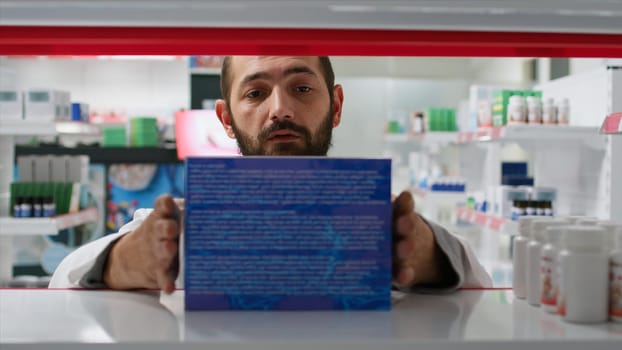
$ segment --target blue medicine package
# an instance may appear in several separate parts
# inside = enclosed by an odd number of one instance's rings
[[[185,310],[391,310],[391,160],[385,159],[307,157],[188,157],[186,161],[184,260]]]

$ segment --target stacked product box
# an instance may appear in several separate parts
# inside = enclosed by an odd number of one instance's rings
[[[152,117],[135,117],[130,119],[130,145],[136,147],[155,146],[159,146],[159,134],[157,124],[157,119]]]
[[[427,131],[457,131],[456,110],[451,108],[427,108],[425,112],[427,120]]]

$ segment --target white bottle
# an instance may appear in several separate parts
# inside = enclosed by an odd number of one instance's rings
[[[558,101],[557,110],[557,120],[558,124],[565,124],[565,125],[569,124],[570,114],[570,107],[568,98],[563,98],[562,100]]]
[[[612,251],[616,248],[616,244],[617,234],[618,230],[622,230],[622,225],[616,223],[612,221],[606,220],[599,220],[596,225],[600,227],[604,228],[607,233],[607,245]]]
[[[612,321],[622,323],[622,228],[619,228],[615,234],[616,248],[610,255],[610,280],[609,291],[610,295],[609,310],[609,316]]]
[[[580,220],[587,219],[595,219],[595,218],[584,216],[564,216],[563,218],[568,221],[570,225],[576,225]]]
[[[594,226],[598,225],[600,221],[599,220],[595,218],[586,217],[584,218],[578,219],[575,224],[575,225],[582,226]]]
[[[536,96],[529,96],[526,98],[527,106],[527,120],[529,124],[542,124],[542,107],[540,99]]]
[[[541,296],[540,300],[541,306],[544,310],[550,313],[557,313],[558,277],[558,255],[560,242],[567,226],[548,226],[545,232],[546,244],[543,246],[541,256],[541,276],[540,280],[541,286]]]
[[[531,222],[537,219],[541,219],[541,217],[535,216],[520,216],[518,219],[519,235],[514,238],[513,245],[513,288],[514,294],[518,299],[526,299],[526,278],[527,256],[527,245],[530,239],[531,231]]]
[[[541,217],[539,220],[534,220],[531,225],[532,234],[531,239],[527,246],[527,271],[526,288],[527,294],[526,298],[529,304],[536,306],[540,306],[541,290],[540,273],[541,253],[545,238],[544,233],[546,228],[550,226],[560,226],[568,224],[563,220]]]
[[[522,124],[526,122],[527,114],[526,103],[524,97],[519,95],[514,95],[509,98],[507,116],[508,114],[508,124]]]
[[[548,98],[543,101],[542,110],[542,123],[545,124],[557,124],[557,112],[556,107],[552,98]]]
[[[565,321],[588,323],[605,322],[608,317],[609,255],[606,248],[607,238],[606,232],[603,228],[592,226],[571,226],[567,228],[562,241],[562,250],[559,254],[559,288],[558,311]]]

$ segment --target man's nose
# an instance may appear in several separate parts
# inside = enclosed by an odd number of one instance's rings
[[[271,106],[270,113],[270,119],[274,121],[275,120],[294,119],[294,111],[292,105],[292,101],[291,96],[288,95],[287,92],[280,88],[274,88],[270,96],[270,102]]]

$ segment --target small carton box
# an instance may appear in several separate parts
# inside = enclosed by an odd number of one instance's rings
[[[53,90],[30,90],[26,92],[24,107],[24,116],[26,120],[35,121],[51,121],[60,115],[60,110],[57,105],[57,92]]]
[[[50,157],[46,155],[42,155],[40,156],[34,156],[34,179],[33,177],[34,182],[50,182]]]
[[[18,174],[18,182],[34,182],[34,168],[35,156],[17,156]]]
[[[67,181],[67,162],[65,156],[51,156],[51,177],[50,181],[55,182],[63,182]]]
[[[88,183],[89,179],[88,177],[89,165],[89,157],[85,155],[78,156],[71,156],[67,158],[67,170],[66,181],[71,182],[75,182],[83,184]]]
[[[13,90],[0,90],[0,122],[9,120],[14,121],[23,119],[23,94],[21,91]]]
[[[186,187],[184,247],[185,309],[193,310],[389,310],[391,305],[391,213],[390,186],[391,162],[387,159],[346,159],[319,157],[259,157],[203,158],[189,157],[186,161]]]

